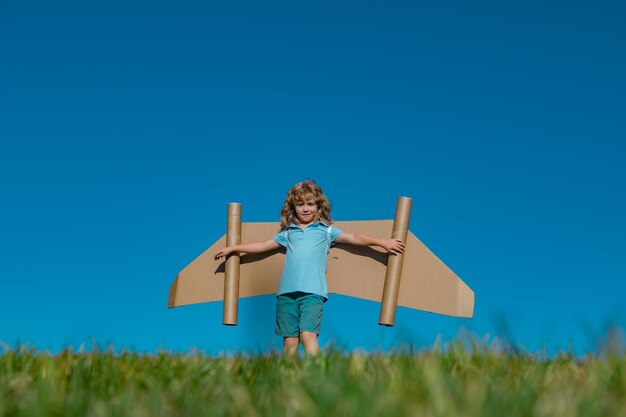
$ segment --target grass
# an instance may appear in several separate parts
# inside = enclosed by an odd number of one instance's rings
[[[154,354],[94,349],[90,352],[77,352],[67,349],[54,355],[23,346],[5,349],[0,356],[0,416],[194,416],[442,416],[491,416],[504,417],[527,416],[626,416],[626,356],[622,353],[578,357],[565,353],[549,358],[491,345],[470,345],[455,341],[444,348],[437,347],[416,353],[403,352],[387,354],[346,353],[336,350],[327,350],[317,357],[299,357],[285,358],[275,355],[206,356],[201,353],[176,354],[165,351]]]

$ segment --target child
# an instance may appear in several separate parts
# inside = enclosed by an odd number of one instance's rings
[[[227,256],[233,252],[244,253],[259,253],[273,250],[283,245],[286,249],[286,258],[277,293],[277,301],[275,335],[283,337],[283,352],[291,354],[296,352],[301,341],[307,354],[316,355],[319,351],[318,336],[320,331],[323,305],[328,296],[326,278],[327,254],[331,244],[335,242],[366,246],[379,246],[393,254],[404,253],[404,244],[398,239],[380,239],[361,234],[345,233],[335,227],[331,227],[330,204],[320,187],[313,180],[306,180],[295,185],[289,190],[281,212],[281,230],[274,238],[267,241],[243,244],[224,248],[216,253],[215,259]]]

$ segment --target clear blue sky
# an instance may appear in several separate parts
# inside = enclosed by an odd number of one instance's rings
[[[273,336],[274,304],[272,296],[241,300],[239,327],[222,327],[220,302],[166,310],[169,286],[180,270],[224,233],[226,203],[242,202],[245,221],[276,221],[287,189],[297,181],[313,177],[330,197],[335,220],[392,219],[398,195],[413,197],[412,231],[476,292],[475,319],[457,319],[400,308],[393,329],[377,326],[379,304],[335,295],[327,304],[321,341],[348,348],[385,349],[399,345],[430,346],[438,333],[449,340],[463,328],[483,336],[503,336],[530,349],[591,349],[608,326],[626,324],[626,217],[626,6],[621,1],[441,2],[378,1],[333,2],[68,1],[0,0],[0,292],[0,340],[10,344],[26,341],[50,350],[91,340],[148,351],[157,349],[262,350],[281,345]]]

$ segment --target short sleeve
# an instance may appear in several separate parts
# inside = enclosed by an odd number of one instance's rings
[[[274,240],[276,242],[282,246],[285,247],[287,247],[287,238],[286,236],[287,230],[284,230],[275,235]]]
[[[331,237],[330,235],[331,240],[331,244],[333,244],[338,236],[344,232],[340,229],[336,227],[332,226],[331,229]]]

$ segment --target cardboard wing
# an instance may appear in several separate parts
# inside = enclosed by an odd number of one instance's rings
[[[401,306],[450,316],[473,317],[474,292],[449,268],[430,251],[418,238],[409,231],[407,236],[397,304]],[[327,276],[329,292],[380,302],[382,295],[388,261],[389,256],[383,249],[337,244],[331,248],[328,259]],[[225,261],[214,259],[215,252],[226,246],[226,234],[180,272],[170,288],[168,308],[198,303],[224,300]],[[247,254],[240,257],[239,298],[276,293],[284,262],[284,249],[262,254]],[[332,225],[348,233],[361,233],[373,236],[391,236],[394,221],[390,220],[374,221],[335,221]],[[279,230],[279,223],[241,223],[241,243],[270,240]]]

